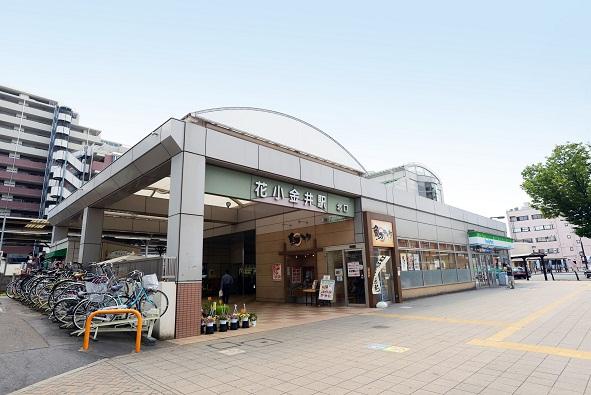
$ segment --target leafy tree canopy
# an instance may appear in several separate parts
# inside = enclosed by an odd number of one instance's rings
[[[544,163],[539,163],[528,166],[522,171],[523,181],[522,187],[531,198],[533,207],[539,209],[546,218],[563,217],[574,226],[576,234],[581,237],[591,237],[591,145],[580,143],[568,143],[556,146]]]

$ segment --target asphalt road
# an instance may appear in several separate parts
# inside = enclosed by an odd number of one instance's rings
[[[69,336],[68,331],[61,329],[44,315],[4,296],[0,296],[0,394],[6,394],[34,383],[86,365],[101,359],[133,352],[134,343],[132,335],[120,334],[99,335],[98,340],[91,343],[89,352],[81,352],[82,338]],[[166,347],[166,342],[158,342],[157,347]]]

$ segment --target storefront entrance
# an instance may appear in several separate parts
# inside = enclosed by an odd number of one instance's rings
[[[366,306],[367,302],[366,294],[367,292],[367,278],[365,266],[364,248],[360,247],[351,248],[351,246],[336,246],[325,248],[325,252],[328,276],[335,280],[335,294],[334,303],[339,306],[349,306],[353,305]]]

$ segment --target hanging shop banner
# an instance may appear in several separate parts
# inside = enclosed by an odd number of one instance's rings
[[[326,279],[322,279],[320,282],[320,286],[318,300],[321,300],[332,301],[334,297],[335,281],[336,280]]]
[[[413,254],[414,260],[414,270],[421,270],[420,263],[420,255],[418,253],[414,253],[416,254]]]
[[[281,281],[282,279],[282,264],[278,263],[276,264],[272,264],[272,280],[275,281]]]
[[[292,270],[291,283],[294,284],[300,284],[302,281],[302,272],[301,267],[293,267]]]
[[[374,220],[371,220],[371,226],[373,241],[373,246],[378,247],[394,247],[393,224],[390,222]]]
[[[360,277],[361,266],[359,262],[355,261],[351,262],[347,262],[347,276],[350,277]]]
[[[372,294],[381,294],[382,290],[381,282],[380,277],[381,272],[386,270],[386,265],[390,258],[390,256],[380,255],[376,263],[376,269],[374,275],[372,286]]]
[[[355,210],[354,199],[313,189],[305,186],[275,180],[259,176],[206,164],[205,193],[230,197],[239,199],[256,201],[264,203],[314,211],[337,215],[343,217],[354,217]]]

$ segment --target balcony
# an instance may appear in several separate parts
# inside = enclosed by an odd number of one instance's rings
[[[0,170],[0,180],[8,180],[12,179],[14,181],[35,184],[43,185],[44,177],[42,176],[30,175],[32,174],[14,173],[8,172],[4,170]]]
[[[37,189],[21,187],[19,186],[11,187],[0,185],[0,193],[5,194],[10,194],[14,196],[26,197],[35,198],[41,198],[42,193],[42,189]]]
[[[39,211],[40,203],[19,202],[17,201],[8,201],[0,200],[0,208],[6,208],[12,210],[22,211],[37,212]]]
[[[42,162],[38,162],[25,159],[13,159],[8,156],[0,154],[0,165],[12,166],[14,160],[14,166],[20,169],[44,171],[46,164]]]

